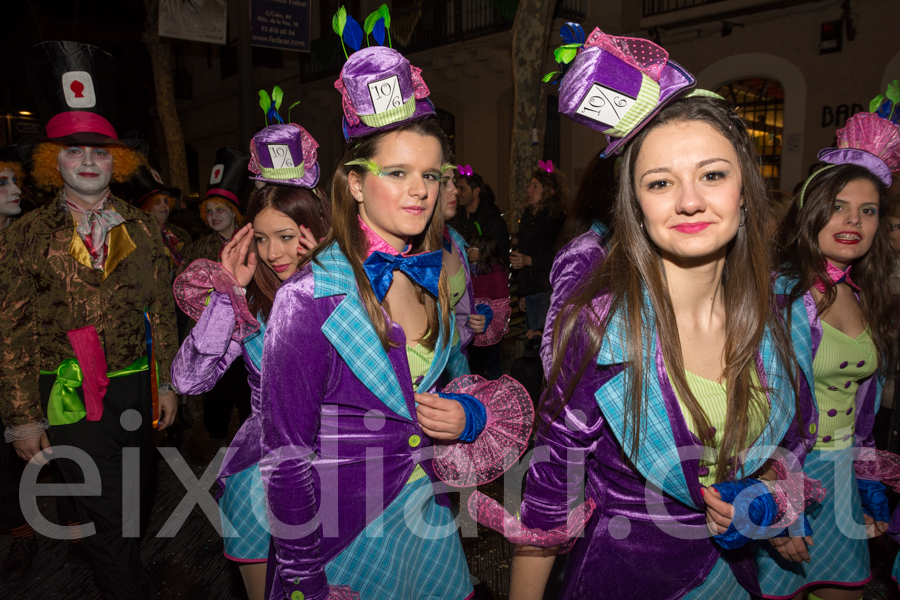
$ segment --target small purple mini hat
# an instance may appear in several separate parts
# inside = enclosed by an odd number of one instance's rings
[[[409,122],[435,115],[435,109],[428,97],[430,93],[421,76],[421,70],[411,65],[403,55],[389,47],[373,46],[358,50],[349,57],[334,85],[342,94],[343,117],[343,131],[345,139],[349,141],[380,131],[390,130]]]
[[[271,183],[312,189],[318,183],[320,171],[317,161],[317,142],[305,129],[294,123],[272,125],[261,130],[252,139],[250,143],[251,158],[247,169],[257,175],[250,179]]]
[[[597,28],[589,36],[561,80],[559,98],[559,111],[574,121],[606,134],[609,144],[601,156],[614,155],[662,109],[692,90],[696,84],[695,78],[681,66],[668,59],[668,53],[656,44],[644,39],[609,36]]]
[[[837,131],[837,148],[825,148],[818,153],[819,160],[832,165],[853,164],[864,167],[875,175],[889,188],[892,183],[892,172],[900,171],[900,126],[872,112],[861,112],[847,120],[845,127]]]

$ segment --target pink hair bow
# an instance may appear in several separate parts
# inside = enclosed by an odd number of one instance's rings
[[[596,46],[612,54],[642,72],[655,81],[659,82],[663,69],[668,61],[668,54],[666,50],[654,43],[645,39],[611,36],[604,33],[599,28],[595,28],[584,44],[585,48]]]
[[[554,171],[552,160],[543,161],[539,159],[538,167],[544,169],[548,173],[552,174]]]
[[[456,167],[459,175],[466,176],[473,176],[474,172],[473,168],[469,165],[460,165]]]

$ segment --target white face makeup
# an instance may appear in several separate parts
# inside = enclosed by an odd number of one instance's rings
[[[72,201],[83,205],[83,208],[89,208],[97,204],[107,196],[113,169],[113,156],[103,147],[72,146],[61,149],[58,156],[57,168],[67,188],[72,194],[67,193],[67,197]]]
[[[647,134],[634,166],[634,184],[639,204],[644,216],[644,227],[649,238],[659,249],[664,259],[675,261],[723,256],[727,246],[737,233],[740,222],[742,180],[737,153],[730,142],[710,125],[696,120],[662,126]]]
[[[359,215],[370,228],[399,252],[405,247],[409,238],[420,234],[425,230],[433,214],[438,196],[441,176],[442,154],[440,143],[436,138],[407,131],[388,133],[383,139],[378,154],[369,158],[382,169],[378,175],[367,172],[364,176],[352,171],[349,176],[351,193],[358,203]]]
[[[208,225],[211,229],[229,239],[233,232],[235,224],[235,216],[231,209],[226,203],[227,201],[219,199],[208,201],[206,220]]]
[[[859,179],[850,182],[838,193],[833,203],[831,218],[819,233],[817,240],[821,251],[827,260],[840,269],[844,269],[854,261],[864,256],[870,249],[878,232],[879,222],[879,193],[874,184],[867,180]]]
[[[443,210],[444,221],[448,221],[454,217],[456,213],[458,204],[458,189],[456,186],[456,181],[455,170],[450,169],[445,172],[440,181],[440,191]]]
[[[0,172],[0,224],[4,223],[6,218],[20,214],[22,211],[20,204],[21,191],[19,187],[16,175],[11,169],[2,169]]]
[[[253,229],[257,247],[258,256],[268,267],[272,269],[281,281],[285,281],[295,273],[301,259],[298,250],[301,246],[299,242],[301,235],[298,224],[285,214],[272,208],[266,208],[257,215],[253,222]]]

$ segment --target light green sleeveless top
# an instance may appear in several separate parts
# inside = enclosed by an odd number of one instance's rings
[[[430,350],[420,343],[415,347],[406,346],[406,350],[414,392],[418,390],[418,386],[427,373],[433,361],[435,354],[434,350]],[[417,464],[407,483],[411,483],[427,476],[421,466]]]
[[[688,386],[710,423],[716,449],[721,445],[725,431],[727,403],[727,392],[725,384],[712,381],[689,372],[685,371]],[[715,481],[716,462],[713,457],[705,457],[700,460],[699,469],[699,478],[702,485],[707,486],[712,485]],[[757,439],[762,432],[768,419],[769,413],[768,403],[763,394],[763,414],[757,416],[751,421],[748,431],[748,439],[752,441]],[[691,416],[676,389],[676,393],[683,416],[690,431],[699,437]],[[754,387],[761,387],[755,370],[752,376]]]
[[[466,291],[465,266],[461,265],[459,271],[454,275],[448,278],[448,283],[451,308],[455,310],[456,305],[459,303]]]
[[[814,391],[819,411],[817,438],[814,450],[835,450],[852,446],[855,426],[856,395],[860,382],[871,376],[877,370],[877,352],[868,328],[854,339],[822,321],[823,336],[813,362]]]

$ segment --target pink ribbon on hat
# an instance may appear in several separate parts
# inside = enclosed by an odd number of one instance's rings
[[[349,125],[354,126],[360,124],[360,119],[354,107],[348,91],[342,80],[342,76],[335,81],[334,86],[342,95],[342,106],[345,117]]]
[[[599,28],[595,28],[585,42],[584,47],[598,47],[605,51],[609,52],[640,71],[658,83],[663,70],[668,61],[668,54],[666,50],[654,43],[646,39],[611,36],[604,33]]]
[[[417,100],[421,100],[427,98],[430,94],[430,90],[426,85],[421,75],[422,70],[414,66],[410,65],[411,76],[411,80],[414,90],[414,95]]]
[[[552,174],[554,171],[552,160],[548,160],[546,161],[539,160],[538,164],[539,168],[544,169],[547,173]]]
[[[466,177],[473,176],[474,172],[473,168],[469,165],[459,165],[457,168],[458,174]]]
[[[855,290],[860,292],[860,288],[850,279],[849,274],[852,266],[848,266],[845,272],[841,270],[826,260],[826,273],[831,280],[833,284],[845,283]],[[819,292],[824,293],[826,287],[825,283],[820,279],[815,282],[814,286]]]

